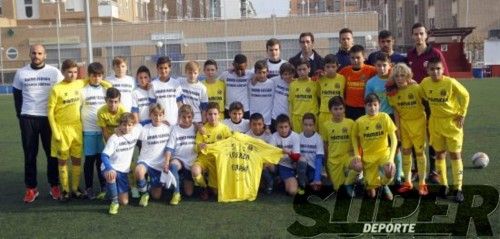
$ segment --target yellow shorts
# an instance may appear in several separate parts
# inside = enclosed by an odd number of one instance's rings
[[[337,159],[328,158],[327,164],[326,167],[330,181],[332,182],[335,190],[339,189],[341,185],[345,184],[345,182],[349,168],[350,165],[352,160],[352,157],[348,155],[344,156],[346,157],[336,158]]]
[[[320,112],[318,118],[317,123],[318,121],[318,129],[319,133],[322,137],[323,140],[325,140],[326,132],[325,125],[324,127],[325,122],[327,122],[332,120],[332,116],[331,113],[327,112]]]
[[[212,188],[217,188],[217,173],[215,163],[213,157],[211,157],[204,155],[199,155],[195,162],[194,160],[193,166],[197,165],[201,167],[203,171],[208,173],[208,186]]]
[[[459,152],[462,150],[463,136],[463,128],[458,128],[455,122],[452,117],[444,118],[439,118],[430,116],[429,123],[429,127],[430,145],[432,145],[435,150],[439,152],[443,151],[454,152]]]
[[[426,133],[426,118],[410,120],[400,120],[400,129],[402,149],[406,149],[412,148],[414,147],[416,151],[423,152],[425,147]]]
[[[70,157],[81,158],[82,154],[82,142],[83,138],[82,131],[82,124],[77,124],[71,125],[58,126],[61,136],[61,140],[57,142],[53,136],[51,142],[51,156],[62,160],[66,160]]]
[[[364,155],[362,159],[363,167],[363,173],[365,181],[366,189],[371,189],[378,188],[381,184],[380,173],[383,166],[393,161],[389,159],[389,150],[386,155]]]

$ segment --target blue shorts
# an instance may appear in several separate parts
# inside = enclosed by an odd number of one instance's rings
[[[127,193],[129,190],[128,173],[124,173],[116,171],[117,174],[116,179],[117,190],[118,194],[125,193]]]
[[[145,163],[143,162],[137,163],[147,168],[147,172],[149,179],[149,183],[151,187],[161,187],[162,185],[161,181],[160,183],[161,174],[162,172],[153,168],[149,166]]]
[[[102,153],[104,146],[103,137],[101,132],[83,132],[83,145],[85,157],[86,156],[96,155]]]
[[[278,165],[278,171],[279,175],[282,180],[287,180],[288,178],[295,177],[296,175],[296,169],[291,168],[280,165]]]

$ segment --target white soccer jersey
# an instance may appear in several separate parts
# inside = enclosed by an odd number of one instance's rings
[[[315,159],[316,155],[324,155],[324,150],[323,141],[321,137],[318,133],[315,132],[312,136],[308,137],[305,136],[303,132],[301,133],[300,134],[300,149],[301,157],[305,159],[310,167],[315,168]]]
[[[276,145],[274,138],[274,136],[270,133],[266,131],[264,131],[264,133],[258,136],[254,134],[252,130],[250,130],[246,132],[246,134],[252,137],[260,139],[264,141],[269,144],[274,145]]]
[[[113,169],[118,172],[127,173],[130,171],[130,167],[132,160],[134,149],[138,139],[142,128],[139,124],[133,128],[130,133],[120,136],[113,134],[108,140],[104,149],[102,153],[108,155],[110,163]],[[105,170],[105,166],[103,163],[101,166],[101,170]]]
[[[234,131],[242,133],[246,133],[250,128],[248,119],[243,119],[239,122],[241,123],[235,123],[230,120],[232,119],[224,119],[223,123],[229,127],[232,131]]]
[[[281,76],[277,76],[270,79],[274,82],[274,96],[273,101],[272,118],[275,119],[281,114],[289,115],[288,104],[288,99],[289,83],[288,83],[281,78]]]
[[[101,132],[101,128],[97,124],[97,112],[102,106],[106,104],[105,100],[106,90],[101,85],[95,86],[88,84],[82,90],[80,95],[82,99],[81,118],[83,125],[83,132]]]
[[[240,77],[234,73],[224,72],[219,78],[224,81],[226,85],[226,104],[224,108],[229,109],[230,104],[236,101],[242,102],[245,111],[249,111],[248,94],[248,85],[254,74],[250,70],[246,70],[244,76]]]
[[[208,98],[207,89],[205,85],[200,82],[192,83],[188,83],[186,79],[182,79],[181,84],[183,99],[183,104],[187,104],[191,106],[194,112],[193,122],[197,122],[198,123],[202,122],[201,107],[202,104],[208,104]]]
[[[278,132],[275,132],[273,135],[276,145],[276,147],[290,151],[293,153],[300,153],[300,136],[296,133],[292,131],[288,137],[284,138],[280,136]],[[294,168],[292,164],[292,161],[287,154],[280,160],[279,165],[281,165],[290,168]]]
[[[149,107],[150,103],[149,100],[148,91],[138,87],[132,92],[132,112],[138,113],[139,121],[142,122],[146,121],[150,119],[149,112]]]
[[[178,116],[178,110],[177,101],[182,99],[182,90],[180,84],[178,80],[170,76],[170,79],[166,82],[161,81],[158,79],[152,81],[151,86],[149,92],[149,98],[158,103],[165,109],[165,117],[169,124],[173,125],[177,124]]]
[[[273,102],[274,92],[274,82],[267,78],[265,82],[257,82],[255,85],[249,84],[249,106],[250,114],[259,113],[263,115],[264,119],[264,123],[267,125],[271,125],[271,121],[273,105],[271,102]]]
[[[282,60],[282,59],[277,62],[273,62],[268,59],[267,60],[266,62],[268,67],[268,72],[267,77],[270,78],[281,75],[280,74],[280,68],[283,63],[287,62],[286,60]]]
[[[193,124],[188,128],[183,128],[178,125],[174,125],[172,129],[169,140],[167,144],[167,149],[172,152],[172,158],[177,159],[183,162],[184,167],[189,170],[190,170],[194,160],[197,158],[197,154],[195,150],[195,146],[196,130]]]
[[[163,170],[164,157],[164,153],[169,139],[170,138],[171,128],[164,124],[155,127],[150,123],[143,127],[139,138],[142,142],[141,150],[138,159],[138,163],[142,162],[146,164],[150,167],[159,171]]]
[[[113,87],[119,90],[121,95],[120,99],[122,104],[128,112],[130,112],[132,107],[132,93],[136,85],[135,79],[132,77],[128,75],[123,76],[122,78],[117,78],[114,74],[113,76],[109,76],[105,79],[111,83]]]
[[[58,69],[50,65],[46,65],[40,69],[34,69],[29,65],[27,65],[22,68],[17,70],[13,80],[13,87],[22,91],[22,99],[21,113],[22,115],[43,116],[47,116],[47,109],[48,99],[52,86],[56,83],[64,79],[64,77]]]

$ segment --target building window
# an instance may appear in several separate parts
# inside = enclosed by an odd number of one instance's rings
[[[226,70],[233,57],[237,54],[241,53],[241,42],[237,41],[239,42],[219,42],[207,43],[207,55],[208,59],[213,59],[220,63],[219,66],[221,72]]]
[[[25,13],[27,18],[32,18],[33,16],[33,1],[31,0],[24,0],[25,8]]]
[[[79,48],[65,49],[67,48],[61,48],[60,51],[61,61],[65,59],[72,59],[78,62],[82,62],[81,55],[81,49]],[[46,62],[49,64],[53,65],[57,65],[59,61],[58,60],[58,51],[56,47],[57,46],[52,45],[47,47],[46,54],[47,52],[47,57]]]
[[[340,2],[339,0],[335,0],[333,4],[333,11],[335,12],[339,12],[340,10]]]

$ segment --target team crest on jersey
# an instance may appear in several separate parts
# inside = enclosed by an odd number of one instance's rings
[[[378,124],[377,122],[376,127],[377,130],[381,130],[382,128],[381,124],[379,122]]]
[[[217,140],[222,140],[222,135],[218,134],[216,137]]]
[[[365,130],[369,130],[369,126],[366,126]]]
[[[308,93],[312,92],[311,91],[311,90],[308,86],[306,89],[307,94]]]
[[[348,133],[348,129],[345,127],[343,127],[342,130],[343,133],[347,134]]]
[[[429,90],[429,94],[432,94],[433,90]]]
[[[219,90],[218,89],[217,94],[221,95],[219,94],[222,94],[222,90]]]
[[[446,96],[446,90],[442,89],[440,92],[441,97],[442,96]]]
[[[68,96],[68,92],[64,92],[64,96]]]
[[[409,98],[410,100],[414,99],[414,96],[411,92],[408,96],[408,100]]]
[[[250,151],[254,151],[254,146],[252,145],[248,145],[247,149]]]
[[[340,84],[338,83],[337,83],[333,86],[337,89],[341,88],[340,87]]]
[[[399,94],[397,97],[398,100],[402,98],[401,97]]]

